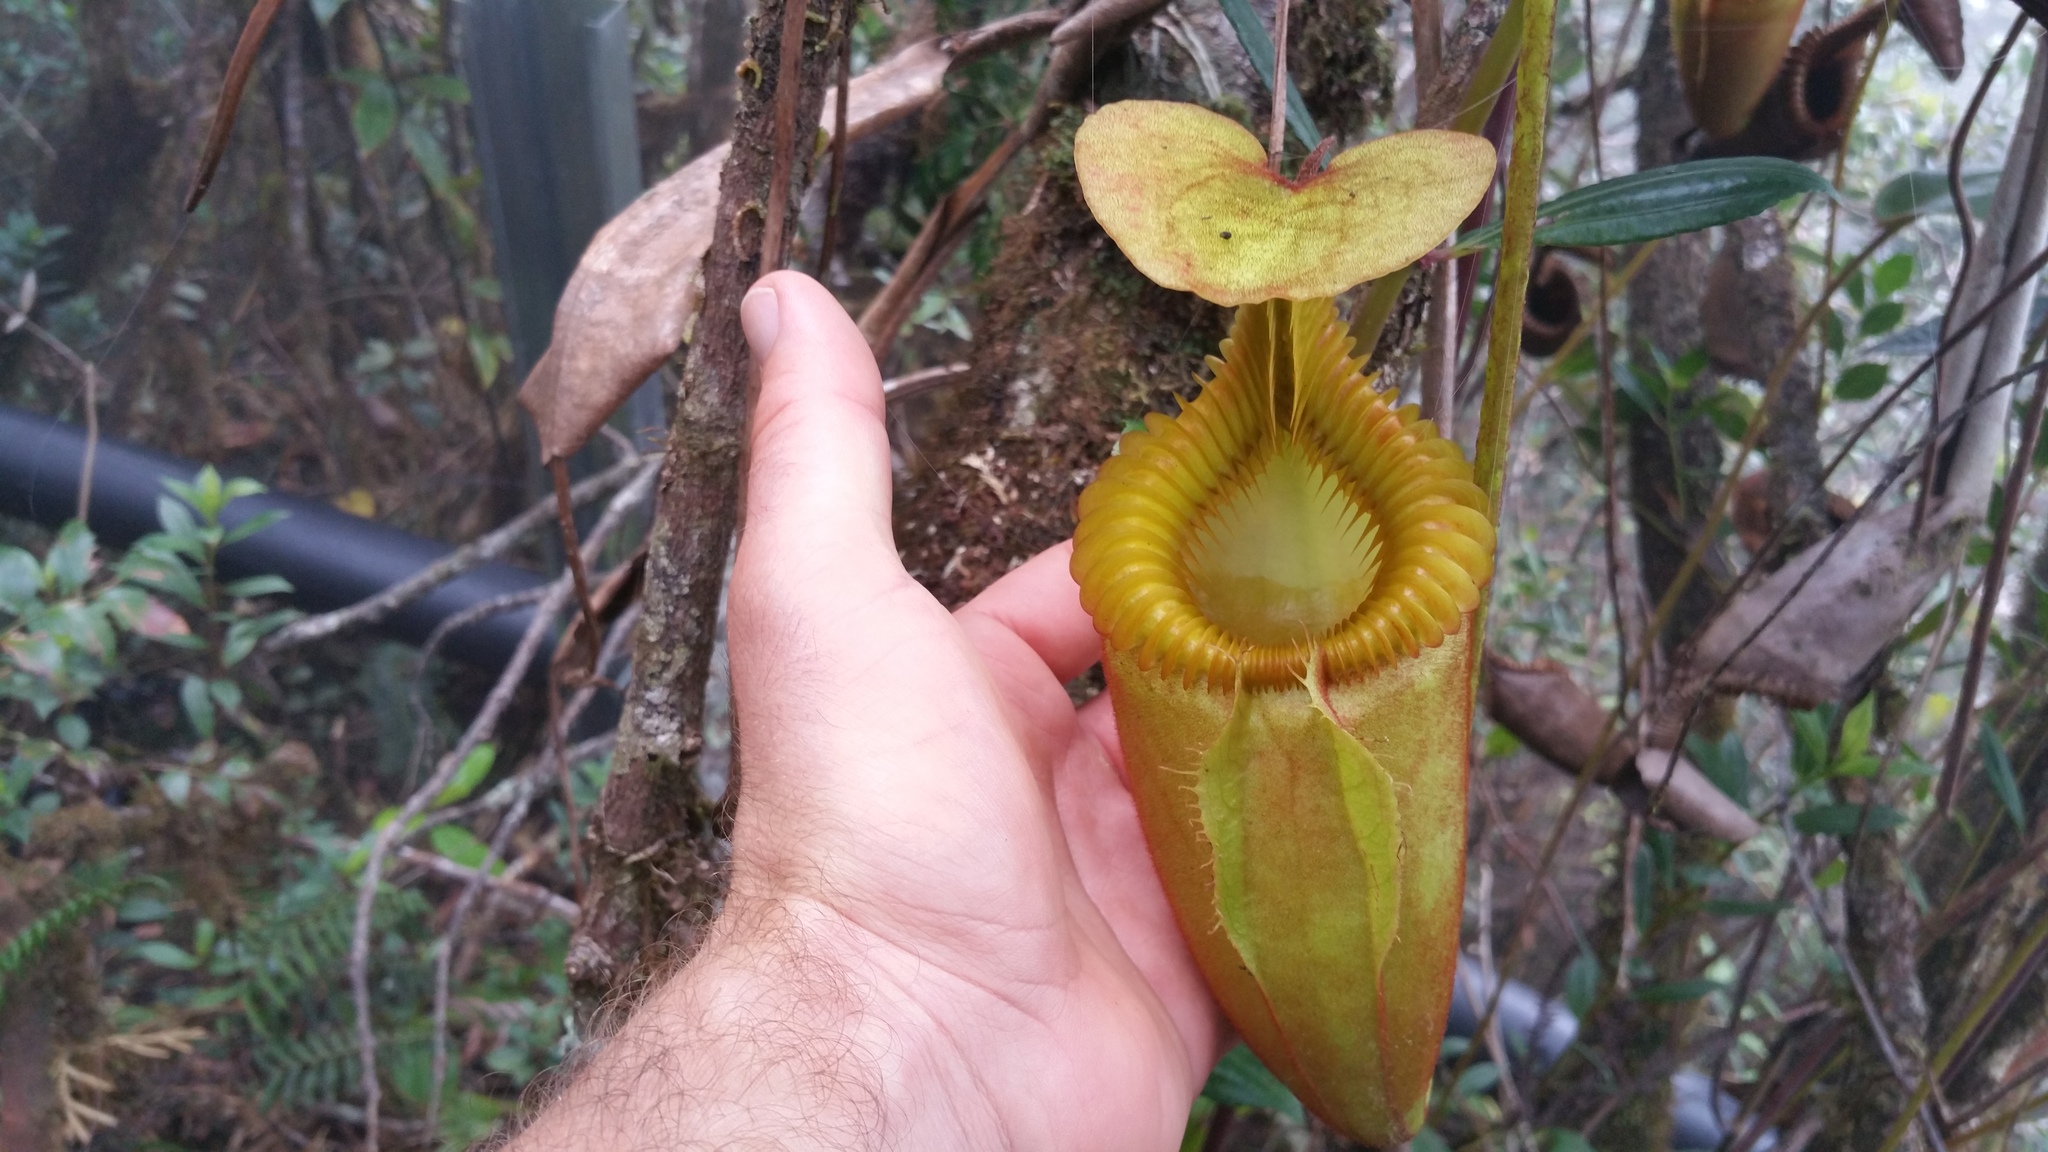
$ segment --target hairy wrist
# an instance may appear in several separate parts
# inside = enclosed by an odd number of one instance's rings
[[[878,943],[820,904],[788,900],[741,901],[729,905],[703,950],[686,968],[653,992],[518,1144],[518,1149],[785,1149],[954,1148],[988,1146],[996,1126],[958,1057],[933,1048],[930,1024],[883,974],[897,965],[874,961]]]

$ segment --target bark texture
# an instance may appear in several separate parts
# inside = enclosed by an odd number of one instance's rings
[[[34,207],[42,225],[70,229],[56,249],[56,258],[46,273],[51,282],[74,289],[84,286],[97,271],[115,212],[142,197],[153,161],[168,135],[168,122],[158,93],[133,78],[128,57],[128,0],[81,0],[78,16],[87,88],[83,110],[55,143],[57,159]]]
[[[1802,349],[1786,360],[1785,351],[1793,347],[1800,309],[1787,236],[1774,211],[1729,226],[1710,273],[1702,311],[1705,344],[1712,368],[1770,386],[1775,376],[1775,393],[1767,397],[1766,427],[1762,443],[1768,460],[1764,522],[1771,528],[1783,527],[1765,560],[1769,565],[1823,538],[1832,527],[1820,481],[1823,464],[1817,435],[1821,401],[1813,365]]]
[[[1631,421],[1627,430],[1629,500],[1637,525],[1642,578],[1652,603],[1666,596],[1692,543],[1700,533],[1722,463],[1719,437],[1703,411],[1719,384],[1713,373],[1704,371],[1688,383],[1674,385],[1667,411]],[[1636,373],[1656,373],[1660,361],[1669,366],[1703,345],[1701,310],[1710,264],[1709,237],[1694,232],[1662,240],[1628,288],[1629,352]],[[1668,3],[1660,1],[1655,5],[1635,79],[1640,119],[1635,161],[1640,172],[1666,166],[1680,159],[1677,142],[1691,127],[1672,52]],[[1727,567],[1718,547],[1710,547],[1702,571],[1688,581],[1663,629],[1662,640],[1673,648],[1705,623],[1714,606]]]
[[[765,208],[774,179],[773,126],[778,98],[795,101],[798,138],[782,234],[790,237],[811,168],[810,127],[818,123],[828,73],[853,8],[847,0],[822,0],[801,46],[782,42],[784,4],[767,0],[751,22],[748,75],[760,82],[742,84],[712,246],[704,264],[704,304],[682,374],[681,396],[671,425],[650,539],[645,593],[635,649],[635,676],[627,695],[610,775],[593,816],[587,847],[590,875],[567,961],[568,975],[585,1008],[602,1001],[634,973],[649,948],[666,942],[685,954],[693,948],[722,891],[717,862],[723,857],[715,806],[703,793],[695,770],[703,742],[704,687],[717,625],[718,603],[734,528],[744,425],[748,401],[749,356],[739,321],[739,303],[759,272]],[[777,93],[784,51],[800,51],[796,93]]]

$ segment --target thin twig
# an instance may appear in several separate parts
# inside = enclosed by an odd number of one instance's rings
[[[1680,729],[1678,744],[1682,745],[1684,736],[1721,673],[1767,629],[1819,571],[1867,509],[1910,467],[1918,448],[1896,462],[1869,497],[1837,532],[1825,540],[1815,561],[1785,597],[1703,682]],[[1631,712],[1623,699],[1613,707],[1592,751],[1574,779],[1573,785],[1537,859],[1536,874],[1547,874],[1617,733],[1634,726],[1642,709]],[[1915,373],[1896,387],[1851,435],[1847,444],[1823,471],[1818,481],[1823,484],[1845,461],[1854,446],[1882,414],[1946,349],[1940,347]],[[1533,903],[1524,903],[1517,913],[1510,951],[1502,970],[1516,969],[1525,951],[1520,936],[1534,909]],[[1935,425],[1927,434],[1937,437],[1962,420],[1975,405],[1990,394],[1990,390],[1971,398],[1965,407]],[[1996,299],[1971,317],[1952,341],[1960,341],[1989,315]],[[1498,989],[1479,1015],[1482,1028],[1499,1008]],[[2028,268],[2000,290],[2007,293],[2040,269]],[[1453,1076],[1469,1064],[1472,1055],[1469,1051],[1455,1068]],[[1736,589],[1758,568],[1754,564],[1737,582]],[[1650,798],[1650,810],[1654,810],[1664,784]],[[1644,636],[1654,635],[1660,625],[1653,624],[1645,629]],[[2043,251],[2036,263],[2048,263],[2048,250]],[[1632,668],[1645,665],[1640,656]]]
[[[27,332],[66,363],[82,380],[87,433],[82,456],[76,514],[80,522],[86,522],[89,509],[93,474],[99,437],[98,406],[98,390],[99,376],[96,364],[86,360],[59,337],[31,319],[26,311],[13,302],[0,299],[0,311],[6,314],[6,326],[9,331],[18,329]],[[32,282],[26,294],[33,298]]]
[[[243,28],[225,74],[212,125],[201,155],[198,168],[184,204],[184,211],[188,214],[196,210],[208,190],[227,147],[238,113],[242,95],[256,63],[263,41],[284,0],[259,0]]]
[[[2048,949],[2048,918],[2041,918],[2038,924],[2010,955],[1996,977],[1977,999],[1957,1028],[1926,1066],[1914,1092],[1914,1103],[1924,1103],[1961,1048],[1973,1038],[1981,1024],[1991,1012],[2038,962],[2044,949]],[[1889,1152],[1896,1147],[1904,1131],[1904,1124],[1896,1122],[1881,1152]]]
[[[984,209],[986,197],[1000,175],[1025,146],[1045,130],[1056,107],[1069,100],[1090,75],[1095,54],[1108,46],[1095,38],[1094,21],[1099,9],[1119,9],[1121,0],[1096,0],[1070,19],[1090,29],[1085,38],[1054,46],[1029,110],[980,165],[928,212],[919,232],[897,266],[892,278],[862,312],[858,324],[876,358],[886,368],[893,343],[915,304],[936,279]],[[1148,0],[1137,12],[1116,15],[1117,22],[1149,16],[1164,0]]]
[[[842,226],[841,205],[846,173],[849,98],[852,63],[852,28],[845,27],[840,30],[839,60],[831,159],[832,167],[828,188],[825,223],[817,263],[817,276],[822,280],[826,277],[839,244]]]
[[[313,640],[325,638],[354,627],[374,625],[444,583],[502,555],[557,512],[555,498],[551,496],[536,503],[505,524],[369,598],[352,605],[298,621],[272,634],[261,647],[273,653]],[[653,465],[644,456],[624,457],[603,472],[577,483],[570,491],[571,501],[579,504],[632,479],[636,473]]]
[[[5,92],[0,92],[0,109],[4,109],[21,127],[34,144],[51,160],[57,159],[57,150],[43,135],[13,100],[6,96]]]
[[[1962,251],[1957,273],[1958,281],[1967,270],[1974,253],[1976,237],[1976,220],[1964,187],[1962,165],[1965,148],[1975,122],[1992,84],[2001,71],[2018,39],[2027,25],[2027,16],[2022,12],[2015,20],[2006,37],[1987,64],[1982,78],[1958,124],[1951,142],[1947,175],[1950,194],[1959,223]]]
[[[402,805],[392,820],[376,831],[360,877],[349,959],[349,974],[356,1016],[356,1031],[366,1119],[366,1148],[377,1152],[380,1098],[368,971],[371,920],[385,861],[391,850],[413,831],[413,823],[454,778],[468,756],[494,732],[574,587],[566,573],[551,584],[513,655],[483,705],[454,747],[440,759],[434,772]],[[652,486],[652,469],[640,480],[615,496],[585,545],[585,550],[594,553],[617,527],[628,511],[644,500]]]
[[[1273,76],[1268,127],[1268,167],[1274,174],[1280,174],[1285,140],[1288,79],[1288,51],[1290,0],[1277,0],[1275,19],[1275,35]]]
[[[1504,487],[1521,347],[1521,323],[1525,305],[1538,202],[1541,190],[1556,0],[1524,0],[1517,74],[1512,151],[1503,201],[1501,259],[1496,276],[1484,391],[1474,470],[1475,478],[1486,495],[1488,517],[1498,523]]]
[[[1819,892],[1800,853],[1799,841],[1788,811],[1780,811],[1780,825],[1790,847],[1789,858],[1802,895],[1809,905],[1816,924],[1849,981],[1882,1056],[1900,1085],[1911,1091],[1916,1080],[1907,1070],[1860,969],[1840,933],[1828,920]],[[1929,1144],[1938,1152],[1947,1152],[1936,1120],[1923,1097],[1914,1101]],[[1908,1114],[1917,1110],[1909,1105]]]
[[[965,361],[924,369],[884,381],[882,387],[885,402],[903,401],[933,391],[957,381],[970,373],[973,367]]]
[[[437,853],[400,845],[392,854],[400,861],[443,877],[493,889],[538,911],[572,923],[578,915],[578,907],[574,902],[538,884],[499,874],[491,870],[495,863],[495,852],[479,867],[466,866]],[[445,1067],[435,1069],[437,1082],[445,1076]],[[428,1123],[431,1128],[436,1118],[429,1112]],[[509,818],[505,826],[512,827]]]
[[[784,0],[773,125],[773,162],[760,249],[759,272],[764,276],[782,267],[786,242],[784,234],[795,161],[795,141],[799,96],[799,71],[808,6],[807,0]]]
[[[1722,1083],[1722,1075],[1726,1068],[1728,1056],[1741,1032],[1742,1016],[1777,924],[1777,912],[1761,919],[1753,946],[1730,995],[1727,1027],[1707,1077],[1708,1083],[1717,1086]],[[1733,1131],[1733,1125],[1742,1118],[1741,1112],[1725,1121],[1721,1118],[1719,1093],[1711,1093],[1710,1106],[1716,1124],[1722,1126],[1724,1131]],[[1786,870],[1776,889],[1780,901],[1792,880],[1792,862],[1788,860]]]
[[[1812,564],[1807,566],[1787,592],[1705,677],[1700,679],[1673,742],[1673,748],[1682,747],[1693,723],[1713,692],[1713,686],[1741,654],[1754,644],[1825,568],[1830,558],[1868,511],[1909,469],[1917,455],[1918,447],[1895,460],[1873,488],[1871,494],[1849,515],[1838,529],[1821,543]],[[1940,436],[1967,418],[1976,406],[2015,379],[2010,377],[1967,399],[1958,411],[1936,422],[1927,435]],[[1854,432],[1833,460],[1823,470],[1815,482],[1824,487],[1829,477],[1838,469],[1880,414],[1873,412]],[[1757,556],[1769,555],[1792,522],[1788,517],[1776,527]],[[1754,559],[1728,594],[1731,599],[1762,566]],[[1853,840],[1860,837],[1875,799],[1875,795],[1865,802]],[[1652,809],[1661,798],[1664,786],[1661,782],[1650,799]],[[1895,400],[1911,382],[1910,376],[1888,399]]]
[[[82,454],[76,512],[76,517],[80,523],[87,523],[100,433],[98,413],[98,371],[92,363],[84,365],[84,407],[86,422],[86,436]]]
[[[1626,822],[1621,863],[1619,867],[1623,900],[1621,935],[1616,961],[1615,988],[1620,994],[1629,995],[1632,982],[1629,972],[1630,961],[1641,937],[1642,927],[1637,919],[1635,907],[1637,896],[1637,861],[1641,852],[1644,818],[1641,814],[1631,813]]]
[[[1620,504],[1617,479],[1617,429],[1609,305],[1612,297],[1607,252],[1598,252],[1596,313],[1593,326],[1600,397],[1600,433],[1604,500],[1604,544],[1607,566],[1608,597],[1613,607],[1617,652],[1629,652],[1626,609],[1620,590]],[[1604,99],[1598,76],[1593,0],[1583,0],[1582,17],[1590,100],[1589,135],[1595,182],[1604,181],[1603,123]],[[1617,660],[1617,699],[1627,699],[1626,660]]]
[[[451,914],[449,927],[437,944],[435,962],[435,993],[432,1017],[431,1078],[425,1119],[430,1131],[437,1131],[443,1086],[447,1075],[447,1028],[453,955],[469,913],[484,885],[492,879],[491,870],[503,856],[511,838],[523,822],[537,791],[527,791],[520,794],[498,825],[479,867],[472,870]],[[549,896],[567,906],[566,918],[573,926],[580,914],[579,906],[550,892]]]
[[[2027,24],[2028,17],[2023,13],[2018,16],[1998,50],[1987,63],[1985,71],[1956,129],[1951,142],[1947,172],[1948,186],[1960,229],[1961,254],[1954,281],[1959,288],[1968,273],[1976,254],[1977,222],[1965,191],[1961,167],[1966,144],[1990,87],[2001,71],[2011,51]],[[1924,510],[1934,488],[1937,448],[1930,446],[1924,461],[1916,524],[1924,517]],[[1938,367],[1932,413],[1938,418],[1944,369]],[[1951,307],[1943,310],[1940,334],[1946,337],[1955,310]]]
[[[557,523],[566,563],[572,578],[580,613],[593,639],[603,634],[591,592],[587,568],[579,544],[566,457],[556,457],[550,465],[555,498]]]
[[[432,1078],[427,1109],[430,1128],[438,1116],[447,1063],[447,1024],[453,956],[473,907],[496,861],[503,858],[511,838],[521,826],[534,799],[538,797],[550,758],[562,776],[568,813],[567,832],[574,867],[577,831],[573,803],[566,798],[567,776],[576,764],[607,754],[617,734],[610,732],[566,749],[553,747],[517,779],[520,783],[487,846],[486,856],[457,899],[436,950],[435,992],[432,1019]],[[606,668],[619,657],[633,635],[638,609],[624,613],[607,638],[595,667]],[[559,732],[574,724],[595,697],[595,684],[584,686],[562,711]],[[572,926],[580,914],[580,903],[562,900]]]
[[[1934,791],[1939,811],[1945,816],[1951,813],[1960,785],[1971,723],[1976,714],[1976,694],[1979,685],[2017,521],[2042,428],[2044,401],[2048,401],[2048,369],[2036,376],[2035,388],[2021,423],[2021,441],[2006,475],[2000,519],[1982,579],[1981,597],[1962,681],[1956,696],[1955,717],[1947,739],[1942,773]]]

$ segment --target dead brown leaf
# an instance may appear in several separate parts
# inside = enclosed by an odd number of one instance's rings
[[[1702,685],[1712,676],[1715,691],[1754,691],[1799,708],[1840,699],[1877,654],[1897,639],[1954,558],[1974,516],[1936,505],[1917,534],[1913,531],[1913,506],[1908,503],[1863,519],[1795,555],[1783,567],[1737,597],[1707,627],[1679,661],[1678,687]]]
[[[557,306],[552,343],[521,388],[519,400],[536,422],[544,464],[575,452],[647,377],[689,340],[702,298],[702,260],[712,240],[721,171],[729,148],[722,145],[697,158],[640,197],[600,231],[584,253]],[[926,107],[941,95],[947,71],[963,61],[1049,31],[1059,14],[1033,11],[973,32],[915,43],[853,79],[848,92],[848,142],[854,142]]]

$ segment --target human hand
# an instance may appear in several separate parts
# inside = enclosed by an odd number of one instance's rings
[[[1105,696],[1076,711],[1062,685],[1097,660],[1100,644],[1068,573],[1069,545],[1047,550],[951,614],[902,569],[891,534],[889,454],[878,371],[859,332],[821,285],[787,271],[763,279],[741,310],[761,374],[741,538],[730,596],[729,638],[744,777],[733,838],[733,884],[724,914],[700,957],[635,1016],[579,1085],[528,1134],[526,1147],[653,1145],[1144,1150],[1173,1148],[1221,1040],[1220,1017],[1182,941],[1142,840]]]

